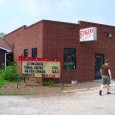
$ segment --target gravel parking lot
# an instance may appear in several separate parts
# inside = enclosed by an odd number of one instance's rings
[[[106,93],[106,89],[104,89],[102,97],[101,95],[100,97],[98,93],[99,89],[100,88],[94,88],[79,90],[73,90],[66,92],[63,91],[63,94],[59,95],[53,95],[53,94],[50,96],[40,97],[36,95],[30,96],[0,96],[0,115],[114,115],[115,113],[115,85],[111,86],[111,94],[107,95]]]

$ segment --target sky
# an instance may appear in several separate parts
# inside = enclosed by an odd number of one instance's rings
[[[11,32],[24,25],[30,26],[31,25],[44,19],[45,20],[51,20],[64,22],[77,23],[78,23],[79,20],[91,22],[98,23],[102,24],[115,26],[115,0],[0,0],[0,32],[7,34]]]

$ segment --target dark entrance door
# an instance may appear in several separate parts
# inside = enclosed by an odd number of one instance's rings
[[[95,57],[95,79],[101,79],[101,76],[100,71],[101,67],[104,62],[104,54],[96,54]]]

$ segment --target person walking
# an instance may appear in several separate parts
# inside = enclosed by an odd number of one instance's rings
[[[110,94],[109,88],[110,86],[109,87],[110,83],[111,78],[112,79],[110,66],[109,63],[109,62],[107,59],[104,64],[103,63],[101,70],[100,68],[100,72],[102,76],[102,80],[101,89],[100,88],[99,93],[100,97],[102,94],[102,90],[105,85],[107,85],[107,94]]]

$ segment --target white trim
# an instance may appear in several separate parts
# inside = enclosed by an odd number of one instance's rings
[[[0,47],[0,49],[2,49],[8,52],[12,52],[13,51],[2,47]]]

